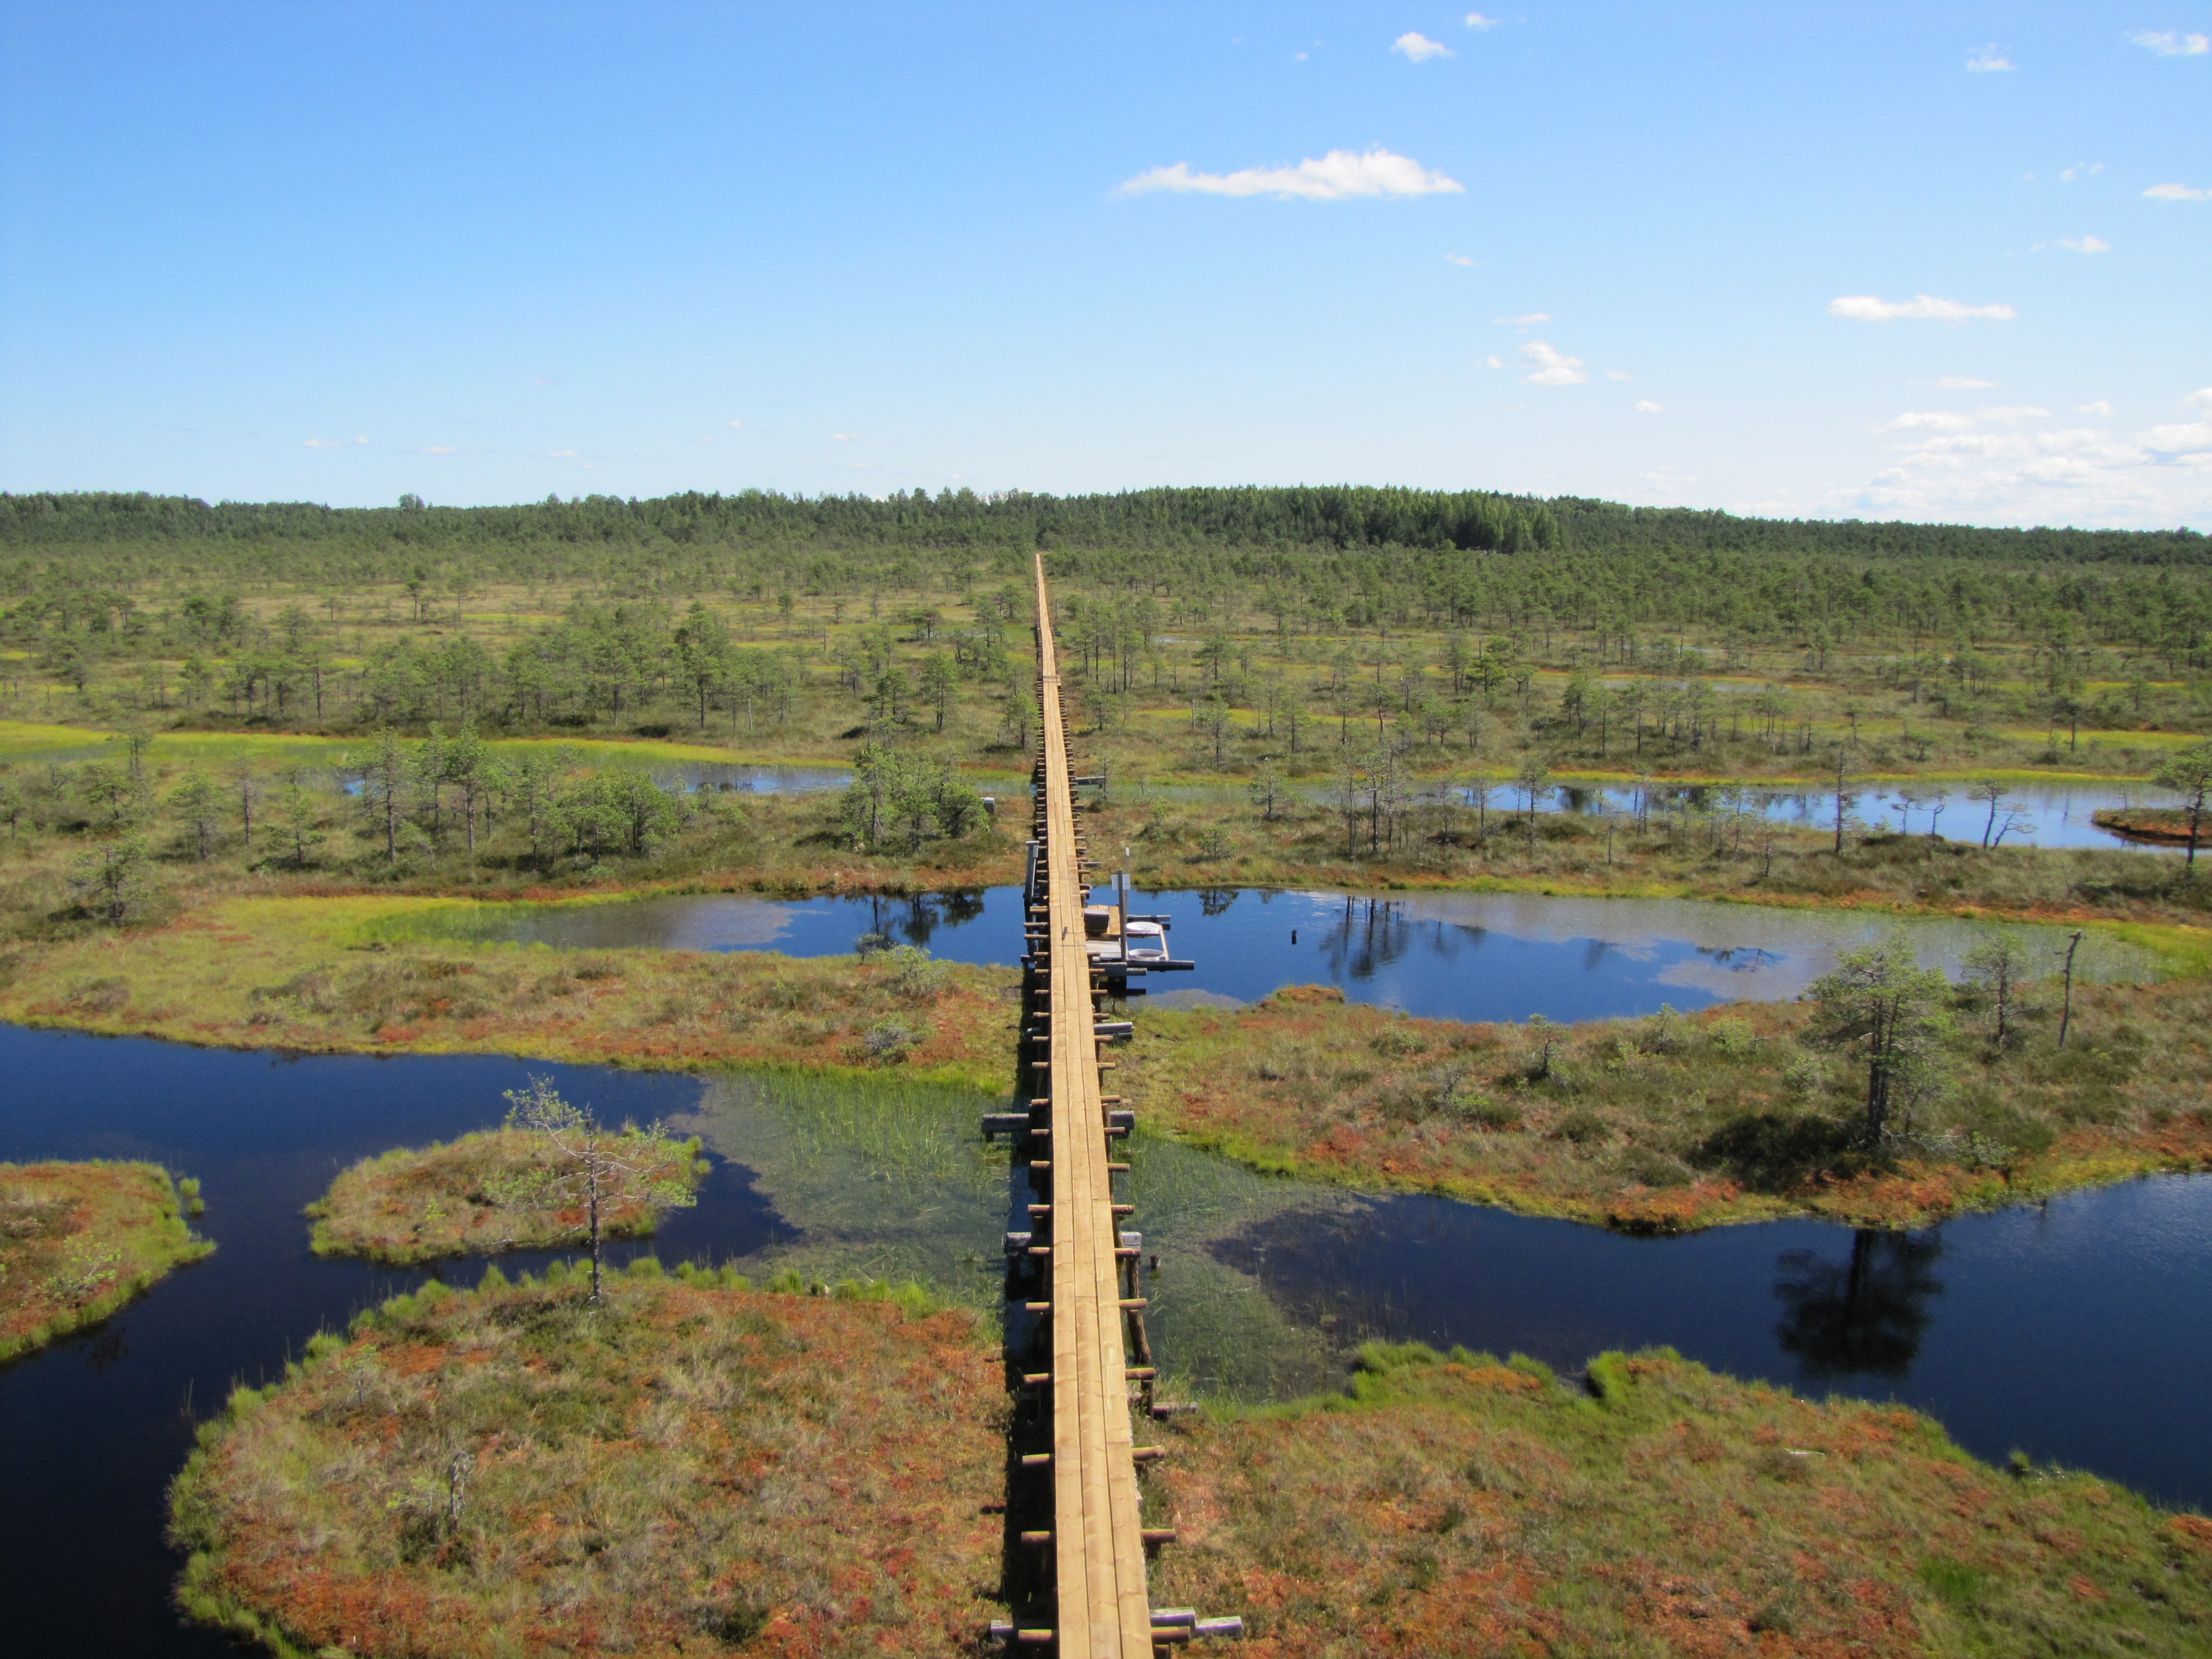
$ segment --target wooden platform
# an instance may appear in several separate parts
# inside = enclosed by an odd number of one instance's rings
[[[1084,920],[1084,846],[1078,831],[1049,599],[1040,556],[1035,570],[1042,715],[1036,816],[1045,895],[1028,920],[1047,945],[1034,981],[1045,991],[1044,1095],[1049,1099],[1049,1330],[1056,1651],[1064,1659],[1152,1659],[1154,1643],[1133,1440],[1120,1245],[1121,1218],[1115,1216]]]

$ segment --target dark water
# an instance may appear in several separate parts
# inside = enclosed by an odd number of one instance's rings
[[[1417,1195],[1376,1199],[1350,1215],[1284,1217],[1216,1248],[1218,1257],[1256,1276],[1276,1297],[1306,1320],[1328,1319],[1346,1342],[1373,1337],[1529,1353],[1566,1370],[1607,1348],[1665,1345],[1733,1376],[1769,1378],[1814,1395],[1833,1392],[1901,1401],[1934,1414],[1966,1449],[1995,1462],[2020,1448],[2036,1460],[2094,1470],[2170,1504],[2212,1509],[2212,1179],[2171,1176],[2053,1199],[2047,1205],[1956,1219],[1919,1234],[1878,1233],[1804,1221],[1729,1227],[1677,1239],[1636,1238]]]
[[[1872,939],[1897,921],[1844,911],[1794,910],[1707,902],[1554,897],[1539,894],[1426,894],[1399,897],[1226,889],[1134,895],[1133,912],[1170,916],[1170,948],[1197,968],[1141,981],[1154,997],[1253,1001],[1286,984],[1334,984],[1352,1000],[1395,1007],[1415,1015],[1469,1020],[1522,1020],[1536,1012],[1560,1022],[1655,1013],[1666,1003],[1686,1011],[1730,1000],[1793,998],[1845,950]],[[799,957],[847,953],[863,934],[926,947],[945,960],[1010,964],[1019,941],[1020,889],[1008,887],[904,897],[841,896],[780,902],[732,896],[684,896],[595,904],[489,908],[479,917],[441,909],[424,924],[481,937],[568,948],[652,947],[713,951],[768,950]],[[2056,965],[2067,938],[2063,930],[1913,918],[1905,924],[1924,961],[1954,971],[1966,951],[1992,931],[2011,931]],[[2149,974],[2148,962],[2100,937],[2085,942],[2079,971],[2091,979]]]
[[[9,1655],[221,1655],[237,1651],[222,1637],[180,1626],[167,1601],[179,1562],[161,1540],[166,1485],[191,1448],[194,1422],[218,1409],[232,1385],[269,1379],[320,1328],[341,1328],[355,1312],[422,1282],[422,1274],[313,1257],[301,1212],[343,1164],[397,1146],[428,1142],[495,1125],[527,1073],[552,1075],[568,1097],[644,1121],[691,1109],[700,1094],[698,1080],[476,1057],[300,1059],[0,1029],[0,1161],[103,1158],[151,1160],[204,1180],[209,1209],[194,1224],[219,1245],[215,1255],[178,1271],[105,1324],[0,1369],[0,1583]],[[655,1241],[614,1247],[617,1260],[650,1249],[671,1261],[740,1256],[772,1242],[780,1224],[751,1190],[750,1171],[719,1161],[696,1209],[674,1212]]]
[[[1603,1347],[1661,1342],[1735,1374],[1903,1399],[1934,1412],[1974,1451],[2000,1458],[2012,1449],[2113,1476],[2167,1500],[2212,1506],[2212,1434],[2202,1406],[2212,1381],[2212,1180],[2148,1181],[1905,1237],[1801,1223],[1729,1229],[1680,1240],[1637,1240],[1416,1196],[1363,1200],[1350,1215],[1291,1212],[1231,1236],[1213,1254],[1256,1277],[1290,1311],[1350,1340],[1368,1333],[1535,1353],[1567,1370]],[[233,1651],[221,1638],[179,1625],[167,1601],[179,1562],[161,1540],[165,1486],[231,1385],[270,1379],[315,1332],[419,1281],[419,1275],[312,1257],[301,1210],[344,1164],[392,1146],[446,1138],[497,1121],[507,1091],[536,1071],[610,1115],[672,1116],[700,1103],[698,1079],[474,1057],[287,1058],[0,1028],[0,1158],[145,1158],[204,1180],[215,1256],[179,1271],[103,1325],[0,1370],[0,1579],[9,1655],[215,1656]],[[720,1261],[792,1239],[738,1165],[720,1161],[696,1209],[675,1212],[657,1239],[614,1252]],[[1175,1273],[1176,1237],[1158,1228],[1146,1239]]]

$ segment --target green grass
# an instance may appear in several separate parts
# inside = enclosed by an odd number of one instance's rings
[[[366,737],[335,737],[303,732],[155,730],[150,753],[159,759],[206,764],[242,762],[266,769],[289,764],[329,767],[342,764],[348,754],[364,755],[371,740]],[[493,749],[511,755],[556,747],[570,750],[586,764],[743,764],[819,768],[820,757],[794,758],[762,750],[678,740],[632,738],[545,736],[493,738]],[[0,763],[101,754],[119,735],[112,727],[0,720]]]

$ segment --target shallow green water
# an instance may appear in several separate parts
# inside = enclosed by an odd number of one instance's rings
[[[978,1120],[1006,1103],[971,1090],[922,1084],[864,1084],[747,1072],[708,1079],[696,1110],[674,1121],[675,1127],[703,1135],[710,1149],[757,1172],[757,1189],[799,1237],[764,1249],[739,1264],[760,1275],[790,1270],[826,1283],[854,1277],[920,1280],[939,1296],[1003,1324],[1010,1288],[1002,1238],[1032,1197],[1003,1142],[984,1143]],[[1284,1398],[1327,1385],[1337,1374],[1326,1329],[1293,1322],[1252,1276],[1215,1259],[1213,1248],[1240,1231],[1297,1212],[1344,1213],[1357,1201],[1328,1188],[1260,1176],[1237,1164],[1156,1137],[1139,1135],[1131,1145],[1127,1194],[1159,1270],[1146,1273],[1149,1331],[1166,1380],[1163,1392],[1192,1398]]]

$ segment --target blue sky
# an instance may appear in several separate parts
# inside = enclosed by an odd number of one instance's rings
[[[1489,15],[1437,5],[514,3],[0,3],[0,489],[146,489],[215,498],[468,503],[675,490],[1107,489],[1162,483],[1350,482],[1564,493],[1776,514],[2212,527],[2212,0],[2050,5],[1532,4]]]

